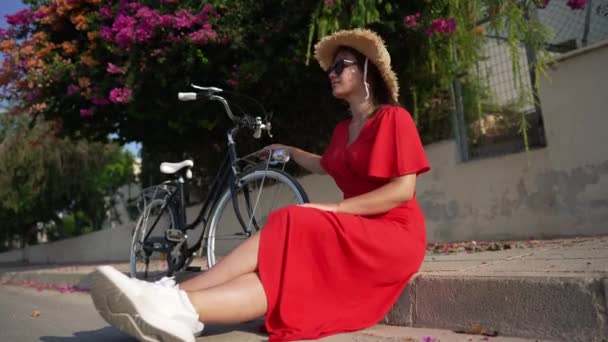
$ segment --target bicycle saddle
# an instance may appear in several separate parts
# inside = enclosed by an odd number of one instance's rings
[[[160,171],[165,174],[173,174],[177,172],[186,167],[191,168],[194,164],[192,160],[184,160],[184,161],[177,163],[173,163],[165,162],[161,163],[160,167]]]

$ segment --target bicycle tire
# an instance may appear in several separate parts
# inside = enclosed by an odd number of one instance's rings
[[[262,227],[271,211],[290,204],[301,204],[309,201],[306,193],[298,181],[284,171],[270,168],[271,169],[254,170],[247,173],[241,177],[237,183],[237,197],[239,202],[238,207],[243,219],[251,226],[249,231],[237,219],[232,199],[230,188],[225,189],[212,213],[206,238],[207,254],[207,263],[209,268],[213,267],[221,258],[229,253],[248,237],[247,231],[254,233],[257,229]],[[246,209],[244,191],[247,187],[255,187],[257,181],[261,182],[261,188],[249,195],[254,199],[253,209],[255,210],[253,218]],[[262,210],[269,205],[271,200],[281,198],[280,206],[270,207],[268,213]],[[276,194],[280,191],[279,186],[286,186],[290,193],[280,197]],[[273,197],[261,197],[264,187],[268,187]],[[255,218],[257,225],[252,223]]]
[[[169,205],[161,215],[157,222],[153,232],[144,240],[148,231],[155,222],[159,213],[166,201],[162,199],[154,199],[144,207],[136,222],[131,244],[129,268],[131,277],[144,280],[156,280],[164,276],[171,276],[174,270],[174,265],[179,263],[172,259],[171,253],[166,253],[162,251],[158,251],[155,247],[162,246],[173,247],[176,243],[169,242],[165,237],[165,231],[176,226],[176,215],[174,207]],[[143,247],[149,247],[148,263],[146,266],[146,251]],[[182,258],[181,252],[177,257]]]

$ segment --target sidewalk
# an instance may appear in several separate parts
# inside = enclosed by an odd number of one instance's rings
[[[445,329],[479,334],[535,338],[570,341],[597,341],[608,340],[607,298],[608,294],[608,236],[537,241],[521,241],[517,242],[445,244],[430,247],[421,271],[411,282],[389,314],[382,323],[397,326]],[[75,291],[74,286],[89,288],[87,276],[98,265],[34,265],[0,264],[0,283],[55,288],[61,291]],[[119,268],[127,272],[127,264],[115,264]]]

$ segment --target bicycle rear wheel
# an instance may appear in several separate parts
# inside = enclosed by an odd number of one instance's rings
[[[159,279],[164,276],[171,276],[173,272],[172,266],[176,264],[175,257],[182,257],[181,254],[177,256],[172,256],[176,243],[168,241],[165,236],[165,231],[176,227],[176,215],[173,207],[169,205],[162,209],[166,201],[161,199],[154,199],[144,207],[141,214],[137,220],[132,239],[130,255],[130,273],[131,277],[150,281]],[[146,238],[149,231],[150,233]]]
[[[228,254],[244,240],[263,227],[271,211],[293,204],[299,204],[308,202],[308,197],[299,183],[288,174],[280,170],[273,169],[255,170],[242,176],[237,185],[237,207],[233,203],[230,188],[225,190],[213,212],[206,238],[207,252],[207,261],[209,268],[214,265],[224,256]],[[240,212],[244,225],[237,219],[236,210]]]

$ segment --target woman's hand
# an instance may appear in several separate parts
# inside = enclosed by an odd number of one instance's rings
[[[303,207],[319,209],[320,210],[331,212],[337,212],[339,207],[338,203],[306,203],[298,205],[302,207]]]
[[[286,149],[289,153],[291,148],[291,147],[286,145],[280,144],[272,144],[267,146],[263,149],[270,149],[274,151],[275,150],[282,149]]]
[[[272,144],[265,147],[261,152],[264,153],[268,153],[269,150],[286,149],[290,156],[293,161],[310,172],[320,174],[324,174],[326,173],[322,166],[320,162],[321,156],[314,154],[292,146],[281,144]]]

